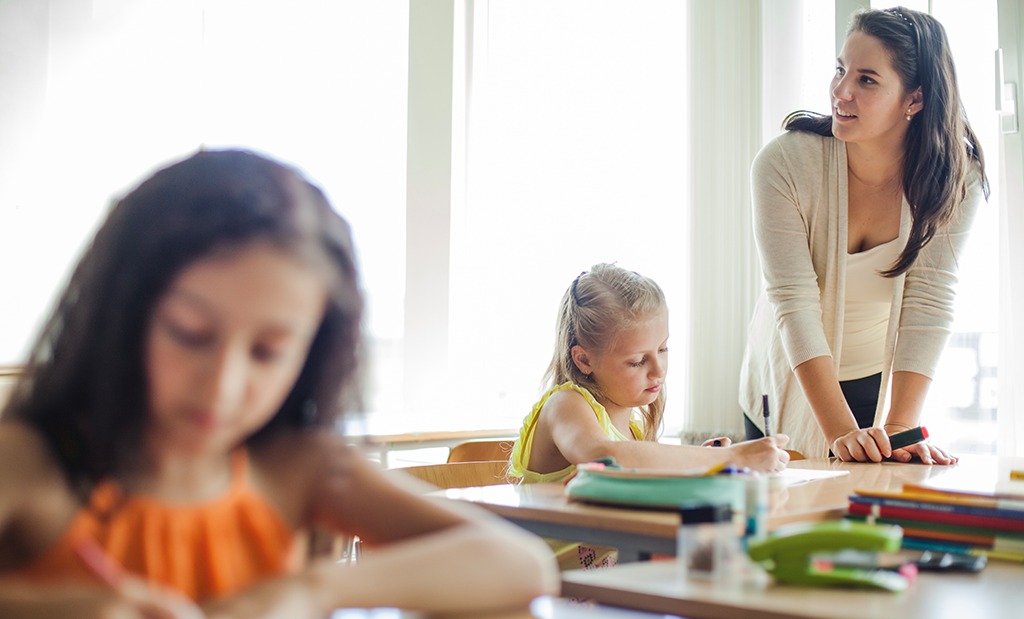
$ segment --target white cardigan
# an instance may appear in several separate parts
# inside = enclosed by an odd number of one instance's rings
[[[753,226],[766,287],[757,302],[750,324],[740,379],[740,405],[749,418],[762,429],[761,394],[769,394],[773,430],[790,436],[788,447],[811,457],[826,457],[829,448],[792,369],[815,356],[831,356],[838,372],[843,320],[847,246],[848,189],[846,147],[840,140],[800,131],[788,131],[764,146],[752,164]],[[909,371],[932,377],[949,334],[957,279],[957,257],[962,251],[975,212],[984,199],[979,174],[975,171],[968,180],[966,197],[954,218],[921,251],[910,270],[896,278],[884,351],[883,371],[875,424],[881,421],[892,371]],[[911,224],[910,208],[904,197],[899,236],[901,248],[907,241]]]

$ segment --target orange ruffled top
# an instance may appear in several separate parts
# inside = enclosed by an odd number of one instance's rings
[[[29,565],[11,576],[38,582],[73,581],[97,582],[97,578],[73,549],[82,538],[90,538],[129,572],[177,590],[194,600],[201,601],[235,593],[260,580],[290,571],[298,566],[298,557],[294,556],[296,534],[276,508],[256,492],[249,482],[248,457],[243,449],[233,455],[230,488],[221,496],[209,502],[191,505],[173,505],[143,496],[125,496],[114,482],[99,484],[91,494],[89,505],[76,514],[69,527],[54,545]]]

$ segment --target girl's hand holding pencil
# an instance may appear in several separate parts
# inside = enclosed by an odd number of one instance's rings
[[[101,604],[96,610],[96,616],[124,619],[203,619],[206,615],[192,601],[173,591],[161,588],[150,583],[141,578],[130,574],[91,539],[83,538],[76,543],[75,550],[78,555],[87,566],[114,594],[108,603]]]

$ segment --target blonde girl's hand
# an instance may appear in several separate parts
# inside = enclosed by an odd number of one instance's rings
[[[728,447],[733,443],[729,437],[717,437],[706,440],[702,443],[701,447]]]
[[[834,456],[845,462],[856,461],[863,462],[867,461],[880,462],[885,458],[890,457],[893,453],[886,434],[881,427],[869,427],[850,431],[834,439],[830,447]]]
[[[775,435],[755,440],[740,442],[728,448],[734,453],[731,460],[735,465],[744,466],[757,471],[772,473],[781,471],[785,469],[790,459],[790,455],[782,447],[788,443],[788,436],[784,434],[775,434]]]
[[[958,458],[941,448],[929,442],[925,441],[902,448],[898,449],[892,451],[892,459],[901,462],[910,462],[914,456],[917,456],[923,464],[930,464],[947,465],[958,463]]]

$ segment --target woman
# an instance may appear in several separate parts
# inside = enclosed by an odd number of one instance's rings
[[[944,27],[928,15],[898,7],[860,12],[854,17],[831,84],[832,115],[793,112],[783,124],[788,131],[767,145],[754,160],[752,175],[755,236],[767,286],[753,315],[741,377],[740,397],[749,439],[763,434],[762,394],[768,394],[774,429],[790,435],[790,447],[811,458],[832,454],[845,461],[879,461],[886,456],[904,462],[916,456],[926,463],[950,464],[957,459],[929,442],[892,451],[887,436],[919,425],[926,394],[951,323],[957,265],[975,210],[988,194],[982,151],[963,111]]]

